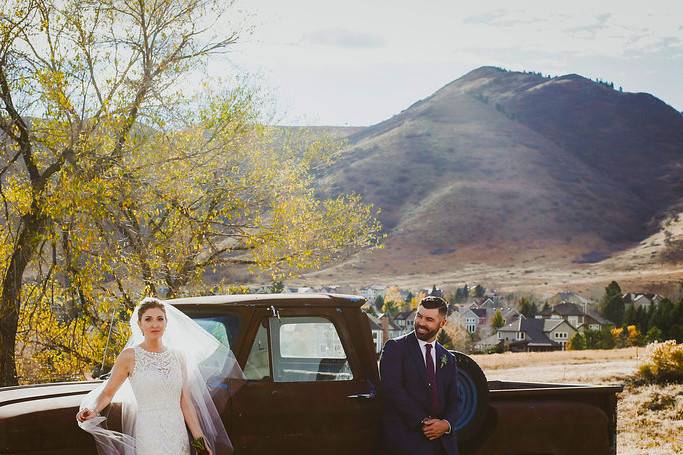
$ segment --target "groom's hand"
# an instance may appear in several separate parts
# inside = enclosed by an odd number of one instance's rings
[[[446,420],[436,419],[426,419],[423,423],[422,429],[423,433],[429,440],[433,440],[439,438],[444,434],[450,429],[450,425]]]

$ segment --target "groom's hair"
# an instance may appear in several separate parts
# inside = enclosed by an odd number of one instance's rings
[[[440,314],[445,317],[448,312],[448,305],[446,301],[442,298],[437,296],[427,296],[420,301],[420,305],[427,309],[438,309]]]

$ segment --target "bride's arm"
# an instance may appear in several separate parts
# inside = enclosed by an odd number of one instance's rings
[[[185,421],[194,439],[204,436],[199,421],[195,407],[190,398],[190,393],[184,386],[181,395],[181,407]]]
[[[202,430],[199,421],[195,407],[190,398],[190,393],[184,386],[181,395],[181,408],[186,423],[192,435],[193,439],[205,438]],[[214,454],[208,446],[206,448],[209,455]]]
[[[96,416],[110,403],[115,394],[131,372],[135,361],[133,349],[125,349],[118,357],[111,371],[111,375],[102,391],[96,401],[94,409],[83,408],[76,416],[79,421],[87,420]]]
[[[181,353],[180,357],[182,373],[182,378],[183,384],[181,394],[180,404],[184,419],[189,429],[193,439],[203,438],[207,442],[200,424],[196,409],[191,397],[191,391],[189,390],[187,365],[186,365],[184,356]],[[207,451],[209,455],[213,455],[213,453],[207,444]]]

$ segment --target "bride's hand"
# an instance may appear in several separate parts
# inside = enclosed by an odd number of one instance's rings
[[[84,408],[77,413],[76,418],[79,422],[82,422],[93,418],[97,416],[97,413],[93,410],[86,408]]]

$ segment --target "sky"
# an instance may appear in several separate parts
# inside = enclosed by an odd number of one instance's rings
[[[267,93],[279,124],[365,126],[383,121],[470,71],[484,65],[500,66],[512,70],[531,70],[554,76],[573,73],[614,82],[626,91],[651,93],[679,111],[683,111],[683,0],[616,1],[612,0],[578,0],[555,2],[531,0],[424,1],[384,0],[239,0],[232,6],[231,19],[242,31],[240,40],[227,54],[213,59],[205,70],[212,76],[238,75]]]

